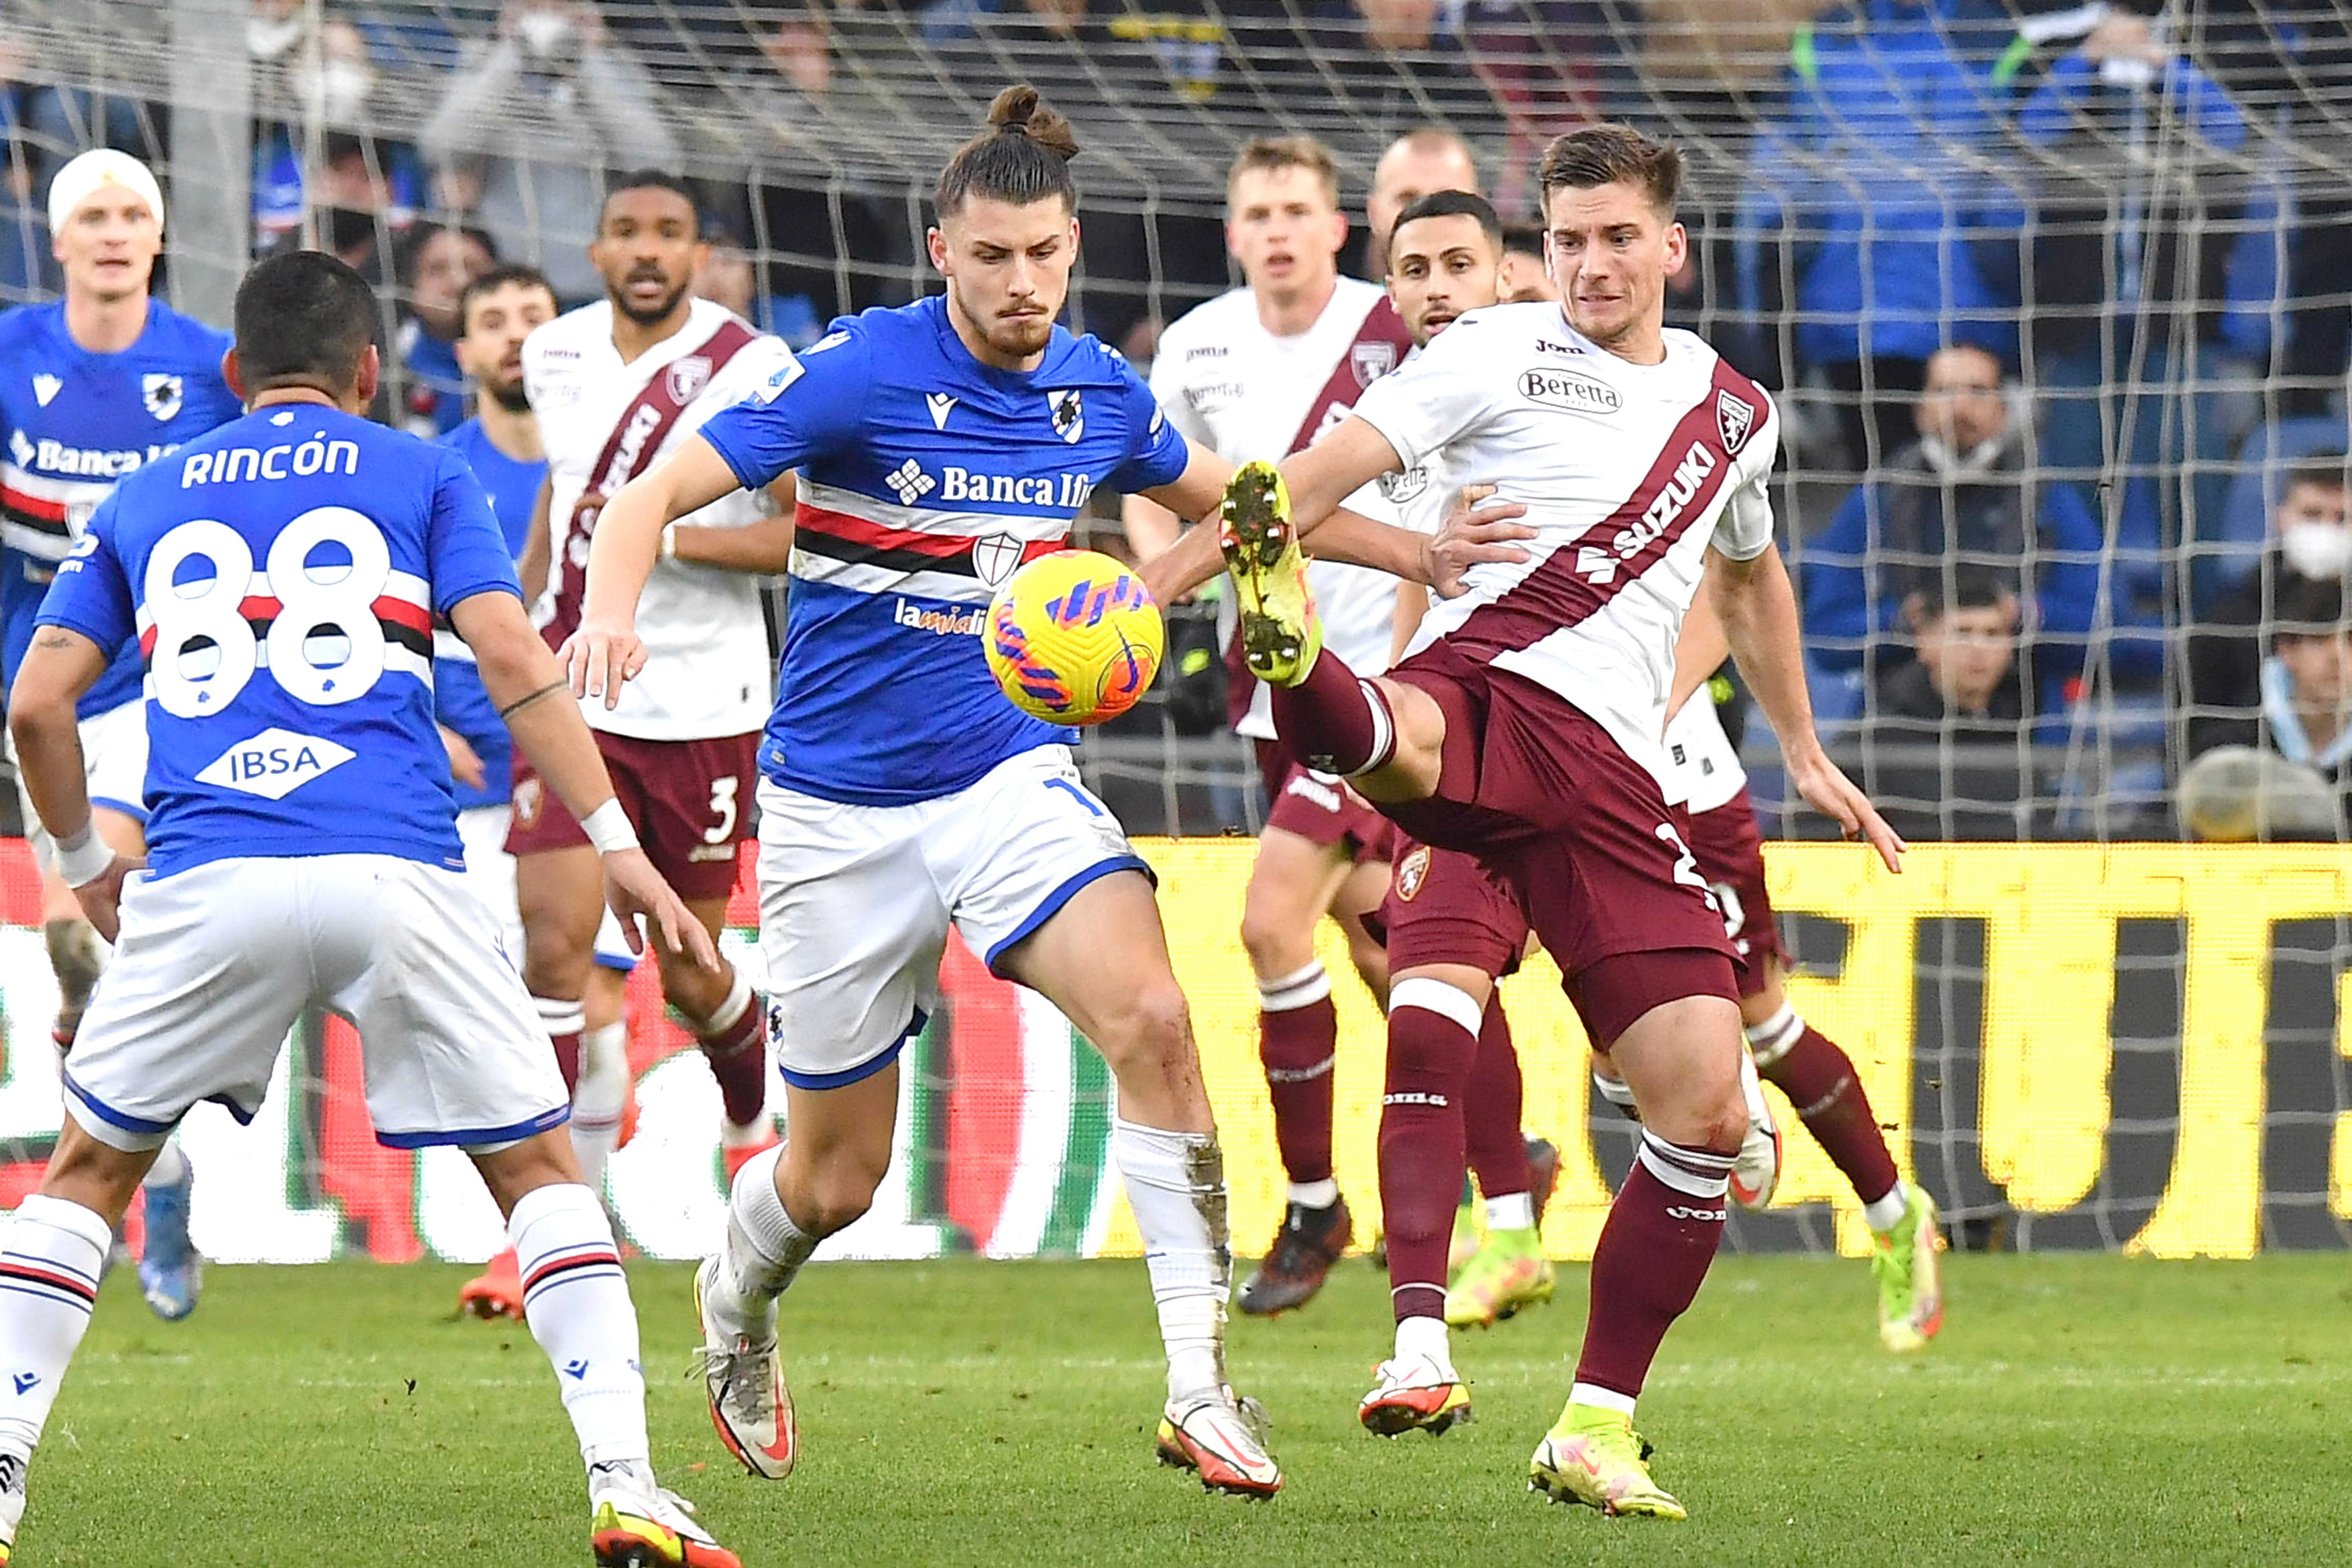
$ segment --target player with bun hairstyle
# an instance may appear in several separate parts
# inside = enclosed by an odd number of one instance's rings
[[[667,522],[719,497],[797,469],[796,545],[776,705],[760,755],[761,942],[772,988],[768,1025],[789,1098],[785,1142],[745,1164],[733,1184],[728,1241],[697,1276],[711,1413],[726,1446],[755,1476],[782,1477],[796,1458],[793,1412],[778,1352],[776,1304],[820,1240],[866,1215],[892,1160],[900,1052],[940,1005],[939,965],[951,927],[994,972],[1044,994],[1103,1055],[1118,1086],[1111,1149],[1137,1218],[1170,1367],[1158,1453],[1217,1489],[1263,1497],[1282,1484],[1253,1413],[1227,1384],[1223,1338],[1230,1274],[1223,1156],[1146,865],[1072,764],[1073,732],[1022,714],[995,684],[975,632],[992,593],[1023,561],[1060,549],[1084,498],[1100,484],[1143,492],[1189,518],[1213,511],[1231,468],[1187,444],[1125,361],[1097,341],[1056,327],[1079,247],[1071,128],[1025,85],[1006,90],[940,175],[929,250],[945,293],[841,320],[797,362],[606,502],[590,556],[583,621],[564,651],[577,689],[611,702],[646,663],[634,610]],[[1447,581],[1480,547],[1459,539],[1447,551],[1353,517],[1325,541],[1401,574]]]

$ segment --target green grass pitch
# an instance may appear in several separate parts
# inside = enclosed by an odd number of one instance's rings
[[[750,1481],[719,1452],[687,1371],[692,1331],[686,1268],[635,1267],[658,1466],[748,1564],[1136,1564],[1935,1563],[2318,1563],[2352,1558],[2352,1275],[2340,1255],[2161,1265],[2107,1257],[1959,1258],[1946,1333],[1927,1353],[1897,1362],[1876,1349],[1864,1266],[1828,1258],[1724,1258],[1667,1347],[1643,1407],[1660,1477],[1693,1510],[1687,1525],[1606,1521],[1525,1491],[1525,1458],[1558,1408],[1582,1317],[1583,1270],[1563,1269],[1559,1300],[1490,1332],[1456,1337],[1478,1420],[1442,1438],[1374,1439],[1355,1426],[1352,1408],[1385,1344],[1385,1279],[1354,1259],[1306,1312],[1234,1324],[1235,1379],[1270,1408],[1288,1488],[1267,1504],[1213,1497],[1150,1459],[1161,1374],[1139,1263],[946,1263],[817,1267],[789,1298],[783,1336],[805,1443],[800,1472],[781,1485]],[[584,1563],[583,1480],[548,1367],[523,1330],[450,1319],[458,1268],[215,1268],[200,1313],[181,1326],[152,1321],[121,1269],[110,1280],[36,1465],[16,1564]]]

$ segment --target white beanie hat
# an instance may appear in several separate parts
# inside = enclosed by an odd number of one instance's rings
[[[47,196],[48,225],[52,234],[60,233],[75,210],[108,184],[117,185],[142,198],[153,212],[160,229],[165,215],[162,195],[156,179],[144,163],[128,154],[113,149],[102,148],[86,152],[70,160],[54,176]]]

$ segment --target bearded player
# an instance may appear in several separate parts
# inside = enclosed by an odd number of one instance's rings
[[[58,170],[47,197],[52,247],[65,275],[64,299],[0,317],[0,626],[1,674],[12,679],[32,638],[37,616],[58,567],[117,480],[241,413],[220,368],[229,338],[150,297],[165,212],[154,175],[131,155],[103,148],[80,154]],[[106,842],[133,858],[144,852],[147,743],[139,652],[127,646],[80,702],[81,742],[97,827]],[[179,1320],[196,1308],[203,1266],[188,1235],[194,1173],[176,1139],[163,1148],[144,1180],[146,1240],[138,1269],[142,1294],[159,1318]],[[43,878],[43,932],[61,998],[53,1034],[60,1051],[69,1052],[101,967],[98,940],[56,869],[53,847],[28,809],[26,821]]]
[[[1305,1304],[1353,1239],[1352,1218],[1333,1173],[1333,1125],[1339,1026],[1329,977],[1316,953],[1316,929],[1328,913],[1347,931],[1358,972],[1377,1000],[1387,994],[1386,959],[1361,923],[1387,884],[1389,826],[1341,782],[1297,766],[1276,747],[1267,690],[1235,660],[1231,689],[1234,728],[1255,746],[1270,808],[1244,896],[1241,934],[1259,990],[1260,1053],[1287,1185],[1285,1219],[1259,1269],[1242,1286],[1235,1303],[1244,1313],[1272,1314]],[[1347,413],[1353,399],[1411,347],[1402,324],[1380,287],[1339,275],[1337,258],[1348,237],[1335,159],[1319,142],[1303,137],[1247,142],[1229,171],[1226,235],[1246,285],[1202,304],[1168,327],[1156,350],[1150,385],[1171,421],[1192,443],[1234,463],[1298,450]],[[1385,668],[1398,582],[1391,575],[1333,561],[1317,561],[1309,572],[1326,636],[1355,668]],[[1129,533],[1144,556],[1173,541],[1179,520],[1144,497],[1125,503]],[[1377,485],[1367,485],[1347,503],[1366,516],[1394,522],[1397,512]]]
[[[546,637],[556,646],[577,626],[601,500],[688,440],[706,420],[795,363],[784,344],[690,291],[707,251],[691,194],[676,177],[647,170],[621,178],[607,194],[590,253],[605,282],[606,297],[536,329],[522,349],[523,384],[547,453],[546,526],[530,543],[551,552],[525,562],[526,585],[546,561]],[[659,655],[650,678],[629,687],[616,706],[593,702],[583,709],[646,851],[715,939],[735,882],[739,847],[749,836],[759,730],[770,705],[767,636],[754,574],[782,571],[789,561],[791,529],[763,490],[719,499],[664,532],[642,613],[646,638]],[[519,765],[507,847],[516,856],[526,978],[570,1083],[579,1083],[586,991],[601,919],[595,856],[577,821]],[[772,1140],[766,1114],[761,1011],[742,973],[727,963],[715,974],[663,955],[663,994],[697,1038],[722,1092],[721,1152],[730,1170]]]
[[[1412,365],[1368,391],[1351,418],[1276,473],[1253,465],[1229,485],[1222,538],[1254,669],[1274,684],[1276,727],[1305,761],[1340,773],[1418,840],[1473,854],[1530,917],[1595,1045],[1612,1054],[1644,1113],[1640,1149],[1594,1249],[1587,1335],[1566,1409],[1532,1456],[1533,1486],[1612,1514],[1685,1515],[1652,1476],[1633,1422],[1636,1400],[1664,1335],[1696,1295],[1721,1234],[1730,1174],[1748,1124],[1735,962],[1717,900],[1684,844],[1655,776],[1680,623],[1708,563],[1727,640],[1778,734],[1798,792],[1897,868],[1903,845],[1818,744],[1802,682],[1793,596],[1773,542],[1768,484],[1779,433],[1770,399],[1694,335],[1663,329],[1664,284],[1685,261],[1688,239],[1674,215],[1683,169],[1677,151],[1624,127],[1596,126],[1555,141],[1540,168],[1550,265],[1562,303],[1504,306],[1459,321]],[[1357,486],[1435,457],[1462,485],[1489,484],[1528,510],[1526,559],[1472,570],[1467,593],[1432,610],[1406,659],[1380,681],[1362,679],[1320,647],[1298,539]],[[1459,1140],[1461,1080],[1475,1054],[1475,999],[1432,993],[1391,1005],[1391,1028],[1423,1035],[1433,1072],[1392,1109],[1433,1137]],[[1190,559],[1154,574],[1175,586],[1208,569]]]

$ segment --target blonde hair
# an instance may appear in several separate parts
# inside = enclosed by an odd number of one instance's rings
[[[1339,168],[1334,154],[1321,142],[1308,135],[1254,138],[1243,146],[1228,171],[1228,198],[1234,184],[1245,172],[1276,173],[1291,169],[1307,169],[1318,178],[1330,202],[1336,209],[1339,200]]]

